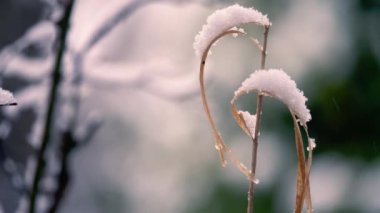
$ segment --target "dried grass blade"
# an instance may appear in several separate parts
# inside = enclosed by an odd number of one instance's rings
[[[306,191],[305,198],[307,206],[307,211],[308,213],[312,213],[313,211],[312,203],[310,186],[310,182],[309,180],[311,168],[312,162],[313,146],[310,141],[310,137],[307,130],[307,127],[304,127],[308,138],[308,144],[309,150],[307,163],[306,174],[306,179],[305,185],[306,183],[305,189]]]
[[[249,130],[245,121],[240,114],[239,114],[237,109],[234,103],[235,102],[231,103],[232,112],[233,116],[238,124],[241,128],[242,129],[243,129],[246,134],[252,138],[252,135],[251,135]]]
[[[215,142],[215,147],[218,151],[221,159],[222,166],[226,166],[225,153],[229,150],[224,143],[222,138],[218,130],[217,129],[216,125],[211,113],[209,105],[207,99],[205,89],[204,72],[206,61],[208,54],[209,51],[211,47],[216,41],[225,36],[231,34],[241,34],[246,35],[245,33],[238,30],[228,30],[219,35],[212,40],[203,53],[201,60],[200,66],[199,79],[201,92],[202,102],[209,122],[212,128],[212,130]]]
[[[310,183],[309,179],[310,173],[310,168],[308,165],[307,169],[307,173],[305,179],[305,198],[307,207],[307,211],[308,213],[312,213],[313,212],[312,203],[310,187]]]
[[[297,167],[298,171],[297,172],[297,181],[296,194],[295,213],[301,213],[303,208],[303,203],[305,195],[305,191],[309,191],[310,190],[305,190],[306,185],[309,185],[305,182],[309,182],[306,179],[306,164],[305,159],[304,148],[302,139],[302,135],[296,118],[294,114],[292,113],[291,112],[292,115],[294,127],[295,134],[295,138],[297,153],[298,160]]]

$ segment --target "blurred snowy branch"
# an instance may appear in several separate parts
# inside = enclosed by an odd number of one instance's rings
[[[30,208],[31,212],[38,210],[56,211],[70,181],[70,174],[68,162],[71,151],[81,145],[88,143],[96,133],[102,123],[100,118],[95,112],[81,113],[81,103],[85,96],[83,88],[98,88],[121,87],[138,88],[160,97],[172,99],[178,99],[189,98],[198,91],[191,71],[185,75],[178,73],[178,69],[167,59],[150,58],[146,61],[140,61],[125,63],[109,63],[101,62],[95,65],[98,69],[87,70],[84,65],[89,52],[104,38],[123,21],[129,18],[136,11],[146,5],[157,2],[176,3],[184,3],[185,1],[159,0],[161,1],[145,0],[127,1],[97,27],[83,43],[82,48],[75,49],[69,42],[65,43],[63,33],[68,33],[68,28],[64,29],[61,20],[65,15],[64,5],[69,2],[44,0],[48,9],[43,16],[42,20],[27,31],[24,36],[0,51],[0,75],[6,78],[17,79],[28,84],[19,86],[15,93],[21,107],[2,109],[5,119],[2,124],[7,124],[7,132],[15,131],[13,122],[22,119],[21,114],[31,109],[35,116],[30,131],[27,135],[26,140],[34,150],[27,159],[27,165],[18,166],[17,162],[13,161],[11,156],[1,155],[1,161],[15,189],[20,192],[19,210]],[[44,201],[43,209],[39,204],[42,197]],[[62,44],[67,46],[66,50],[62,50]],[[5,131],[4,140],[9,135]],[[51,181],[45,184],[45,179]],[[57,49],[63,51],[57,53]]]
[[[160,2],[171,3],[181,3],[185,1],[171,0],[161,0],[157,1],[151,0],[135,0],[126,4],[112,16],[108,17],[106,21],[96,28],[83,47],[78,50],[71,49],[73,64],[73,82],[79,88],[83,80],[93,86],[98,87],[110,86],[115,87],[135,87],[146,90],[148,92],[164,98],[174,99],[181,98],[181,99],[191,97],[198,92],[198,88],[194,86],[196,81],[191,71],[184,76],[178,76],[178,68],[174,67],[173,63],[163,58],[150,58],[144,61],[140,61],[129,63],[116,63],[98,62],[91,66],[97,68],[88,72],[84,66],[87,54],[92,50],[92,48],[111,32],[121,22],[127,20],[137,10],[148,4]],[[176,88],[175,91],[168,89],[166,85],[175,82],[176,86],[170,88]],[[167,75],[176,75],[174,78]]]
[[[45,174],[46,164],[46,152],[53,138],[51,133],[55,123],[55,115],[58,103],[59,97],[59,87],[61,83],[62,79],[62,67],[65,53],[67,36],[69,32],[70,20],[74,4],[74,0],[68,0],[64,6],[64,14],[60,20],[57,23],[60,31],[57,37],[57,51],[55,61],[51,75],[50,90],[47,106],[46,119],[44,124],[44,128],[42,138],[42,142],[37,154],[37,163],[34,175],[30,198],[29,208],[29,212],[33,213],[33,212],[37,211],[37,199],[39,195],[40,191],[40,181],[44,178]]]
[[[117,13],[112,16],[99,27],[86,43],[81,51],[78,52],[81,54],[85,54],[113,29],[122,21],[126,19],[131,15],[139,8],[148,3],[153,2],[152,0],[133,0],[133,1],[129,3],[124,5]]]

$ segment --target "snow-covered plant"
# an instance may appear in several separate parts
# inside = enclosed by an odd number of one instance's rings
[[[260,125],[262,106],[262,100],[264,96],[272,97],[284,103],[288,108],[293,120],[298,161],[297,186],[296,195],[295,212],[300,213],[303,208],[303,204],[306,200],[307,212],[312,212],[312,206],[309,182],[309,177],[312,159],[312,151],[315,146],[314,139],[310,138],[307,129],[307,122],[311,120],[310,112],[305,103],[307,99],[297,87],[295,82],[281,69],[265,69],[265,61],[267,53],[267,41],[269,29],[272,25],[267,16],[253,8],[246,8],[236,4],[220,10],[218,10],[208,17],[207,22],[196,37],[193,45],[196,53],[201,57],[199,78],[200,80],[201,94],[204,108],[211,126],[215,141],[215,147],[219,153],[223,167],[227,164],[226,156],[250,181],[250,185],[248,193],[248,202],[247,213],[253,212],[253,203],[254,185],[259,182],[256,176],[256,169],[257,153]],[[253,72],[247,79],[243,81],[241,86],[237,89],[231,102],[232,114],[239,125],[244,131],[253,141],[251,169],[249,169],[236,157],[228,146],[224,142],[222,137],[217,128],[209,107],[205,91],[204,75],[206,62],[210,49],[214,43],[228,35],[241,35],[249,37],[258,48],[261,53],[261,69]],[[256,113],[253,115],[246,111],[239,111],[235,103],[237,99],[243,95],[252,92],[257,92],[257,104]],[[243,24],[253,24],[264,28],[264,37],[262,45],[256,38],[251,37],[242,29],[236,28]],[[307,136],[308,142],[308,155],[306,160],[300,126],[302,126]]]

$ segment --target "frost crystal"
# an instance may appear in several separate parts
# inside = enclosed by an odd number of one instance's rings
[[[197,55],[201,55],[213,39],[222,33],[233,27],[235,27],[240,24],[253,23],[263,26],[269,26],[272,24],[267,17],[260,12],[253,8],[246,8],[236,4],[226,8],[216,11],[208,17],[207,22],[202,28],[202,30],[196,35],[195,40],[193,46]]]
[[[0,89],[0,106],[3,105],[10,105],[15,104],[17,103],[15,98],[14,97],[12,93],[6,90],[3,90],[1,87]]]
[[[243,81],[241,86],[235,93],[234,99],[244,92],[255,91],[261,92],[267,95],[272,96],[277,98],[288,106],[291,111],[297,116],[303,126],[305,126],[307,122],[311,120],[310,112],[306,105],[307,98],[303,94],[303,92],[298,89],[295,82],[282,70],[274,69],[267,70],[258,70],[251,74],[250,77]]]
[[[238,111],[238,112],[243,118],[245,122],[246,126],[248,129],[252,137],[254,136],[255,131],[256,119],[256,115],[252,115],[247,111]]]

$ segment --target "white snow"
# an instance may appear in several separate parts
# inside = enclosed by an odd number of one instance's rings
[[[226,8],[216,11],[207,18],[207,23],[203,26],[201,31],[196,35],[195,40],[193,46],[197,55],[201,55],[205,50],[212,40],[219,35],[224,32],[231,28],[241,24],[254,23],[261,26],[268,26],[272,25],[267,16],[253,8],[246,8],[236,4]]]
[[[0,90],[0,106],[5,105],[16,104],[17,102],[12,93],[6,90],[3,90],[1,87]]]
[[[307,122],[311,120],[311,115],[309,110],[306,105],[307,98],[303,94],[303,92],[298,89],[295,82],[281,69],[271,69],[267,70],[258,70],[253,73],[244,81],[239,89],[235,91],[235,96],[232,102],[243,92],[247,93],[251,91],[256,91],[264,93],[266,95],[272,96],[277,98],[288,106],[291,111],[297,116],[303,126],[305,126]]]
[[[312,151],[315,147],[316,149],[316,143],[314,138],[309,138],[308,140],[310,145],[309,146],[308,144],[307,151]]]
[[[245,122],[246,126],[248,129],[252,137],[254,137],[255,131],[256,119],[256,115],[252,115],[247,111],[238,111],[239,114],[242,115],[243,118]]]

